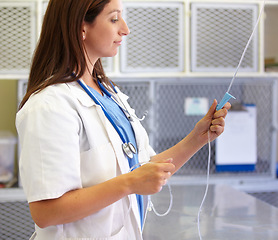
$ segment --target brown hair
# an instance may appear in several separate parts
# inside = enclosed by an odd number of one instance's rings
[[[29,77],[26,95],[24,97],[20,105],[20,109],[24,105],[31,95],[44,89],[48,86],[58,83],[62,83],[75,81],[83,75],[87,67],[86,63],[81,31],[83,22],[92,23],[99,14],[110,1],[111,0],[50,0],[46,11],[38,44],[34,54]],[[105,82],[110,85],[109,79],[105,75],[100,59],[95,63],[92,76],[95,80],[100,74],[102,82]],[[76,75],[71,75],[75,71]]]

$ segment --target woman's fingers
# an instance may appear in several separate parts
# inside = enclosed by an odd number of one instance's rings
[[[224,127],[225,125],[225,121],[224,117],[222,117],[212,120],[212,125],[218,125]]]
[[[143,166],[136,169],[132,172],[130,173],[135,177],[133,181],[134,191],[134,193],[145,195],[153,194],[159,192],[163,186],[167,183],[167,181],[175,170],[175,166],[176,165],[172,164],[172,160],[162,160],[164,161],[155,162],[151,162],[147,164],[144,164]]]

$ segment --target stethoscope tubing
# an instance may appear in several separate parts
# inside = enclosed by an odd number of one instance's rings
[[[124,137],[118,128],[118,127],[111,117],[108,113],[107,111],[100,101],[98,101],[98,100],[86,86],[79,80],[78,81],[78,82],[81,86],[92,99],[93,99],[95,103],[101,107],[105,115],[110,122],[113,126],[119,135],[122,141],[125,143],[126,141]]]
[[[108,112],[101,102],[97,99],[87,86],[79,79],[80,80],[76,80],[83,89],[92,99],[95,103],[101,107],[103,112],[109,121],[117,132],[123,143],[122,147],[124,152],[129,158],[133,158],[133,154],[136,154],[136,149],[133,144],[129,141],[127,134],[125,134],[127,139],[127,141],[124,137],[119,128],[115,122],[112,118],[108,113]],[[111,98],[112,98],[112,95],[105,89],[103,85],[99,82],[99,84],[101,88],[101,90]],[[115,93],[117,93],[117,92],[114,86],[112,85],[114,89]],[[117,105],[119,104],[116,101]]]
[[[128,116],[127,116],[130,121],[133,121],[133,118],[132,118],[130,113],[127,110],[125,104],[120,100],[122,99],[119,99],[121,103],[124,107],[121,106],[116,98],[103,86],[99,80],[98,79],[98,83],[102,91],[115,102],[117,103],[117,104],[121,109],[124,113],[125,114],[127,113]],[[115,93],[118,94],[118,92],[116,88],[110,80],[110,82],[112,87]]]

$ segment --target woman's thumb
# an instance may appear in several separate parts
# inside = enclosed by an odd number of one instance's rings
[[[215,98],[209,110],[206,115],[210,117],[213,116],[214,112],[215,113],[217,105],[217,101]]]

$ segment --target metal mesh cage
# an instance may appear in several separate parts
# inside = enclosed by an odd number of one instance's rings
[[[183,58],[184,54],[183,39],[183,7],[182,3],[169,3],[161,2],[157,3],[137,2],[125,2],[124,9],[124,17],[131,32],[129,36],[124,40],[125,42],[121,48],[121,68],[122,72],[139,72],[176,71],[183,71]]]
[[[129,96],[129,103],[136,111],[136,113],[139,118],[143,116],[146,111],[150,112],[142,123],[146,129],[151,139],[151,143],[156,152],[160,152],[174,145],[191,131],[202,116],[186,115],[184,111],[185,98],[189,97],[196,98],[200,97],[205,98],[212,102],[215,97],[219,101],[227,89],[230,80],[224,78],[217,81],[209,78],[203,79],[190,79],[186,78],[182,79],[127,79],[113,78],[123,92]],[[275,99],[275,80],[267,78],[257,79],[237,79],[231,90],[231,94],[235,96],[239,102],[246,104],[255,104],[257,111],[257,160],[255,172],[241,172],[229,173],[228,176],[261,176],[272,177],[273,162],[273,151],[272,149],[275,139],[273,139],[273,117],[277,104],[273,99]],[[176,174],[187,176],[194,176],[206,174],[208,150],[206,146],[193,156],[193,158]],[[215,157],[215,142],[212,142],[211,174],[224,175],[216,172]],[[19,86],[26,84],[24,80],[19,82]],[[23,87],[19,87],[19,90],[25,91]],[[19,98],[24,94],[19,93]]]
[[[17,201],[13,202],[0,202],[0,239],[5,240],[29,239],[34,231],[34,223],[32,219],[29,211],[29,207],[27,202]]]
[[[254,28],[257,18],[257,5],[247,4],[200,4],[194,3],[192,6],[192,15],[191,44],[192,50],[191,54],[192,58],[192,72],[233,71],[236,69],[242,53]],[[257,71],[258,59],[258,31],[254,36],[254,37],[246,53],[240,69],[245,72]]]
[[[0,74],[21,74],[28,73],[33,49],[36,35],[35,32],[34,9],[35,7],[34,3],[28,2],[21,3],[17,2],[13,2],[13,3],[5,1],[6,2],[0,2],[0,57]]]
[[[147,118],[143,123],[153,140],[151,142],[156,152],[160,152],[174,145],[190,132],[196,124],[203,116],[186,115],[184,111],[185,98],[190,97],[194,98],[198,97],[207,98],[211,104],[215,97],[218,101],[222,98],[229,85],[229,79],[222,78],[218,81],[211,79],[160,79],[141,82],[125,82],[120,79],[116,80],[122,88],[130,97],[130,101],[131,106],[138,110],[139,115],[148,109],[150,112]],[[215,141],[211,145],[212,149],[210,170],[212,174],[216,176],[238,177],[253,176],[272,177],[273,159],[273,131],[273,115],[276,108],[275,97],[274,90],[275,80],[266,78],[261,79],[237,79],[232,88],[231,94],[237,97],[237,102],[248,104],[255,104],[257,111],[257,161],[255,171],[243,171],[228,173],[220,173],[216,171],[215,156]],[[181,176],[192,176],[205,175],[207,168],[208,149],[206,145],[198,152],[176,173]]]
[[[194,80],[194,83],[176,83],[157,83],[156,90],[157,95],[155,100],[156,106],[155,110],[156,114],[155,122],[157,122],[155,140],[155,149],[159,152],[168,148],[179,141],[192,130],[194,126],[203,116],[190,116],[184,114],[184,101],[186,97],[206,97],[211,103],[214,98],[220,100],[228,87],[228,84],[222,83],[214,84],[208,80],[201,82]],[[257,109],[257,158],[256,170],[253,172],[243,172],[233,173],[230,175],[250,175],[271,176],[272,172],[272,156],[273,108],[273,93],[273,82],[265,80],[245,80],[241,82],[238,78],[232,89],[232,95],[236,96],[238,102],[249,104],[255,104]],[[208,152],[207,146],[205,147],[192,157],[192,159],[177,173],[180,175],[198,175],[206,173],[206,168]],[[216,173],[215,168],[215,142],[212,142],[212,146],[211,169],[212,173]]]

